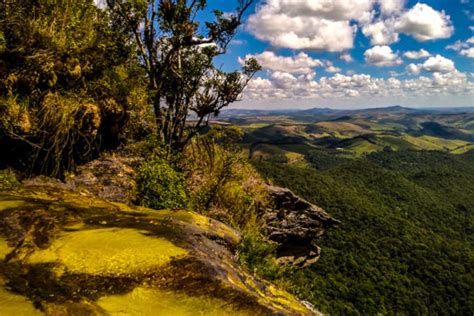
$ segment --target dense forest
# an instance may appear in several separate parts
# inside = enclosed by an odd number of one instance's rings
[[[270,162],[256,162],[257,169],[277,184],[286,186],[324,208],[342,222],[339,227],[330,231],[320,243],[323,255],[314,267],[293,273],[290,277],[294,291],[312,302],[323,311],[333,314],[371,314],[382,313],[460,315],[468,315],[474,308],[472,293],[474,260],[472,253],[474,218],[472,212],[474,205],[474,158],[473,152],[457,156],[439,152],[417,151],[385,152],[373,153],[364,158],[356,159],[339,157],[316,150],[307,154],[308,166],[293,165]]]

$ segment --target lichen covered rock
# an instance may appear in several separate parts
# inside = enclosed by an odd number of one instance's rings
[[[0,191],[0,301],[3,315],[197,315],[302,315],[315,313],[288,293],[245,272],[233,260],[233,251],[240,241],[240,233],[219,222],[192,212],[166,210],[158,211],[111,202],[65,190],[55,186],[24,186],[12,190]]]

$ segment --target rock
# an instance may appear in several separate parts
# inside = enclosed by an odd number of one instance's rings
[[[66,178],[66,183],[72,190],[81,191],[88,193],[92,196],[96,196],[110,201],[131,204],[134,199],[135,177],[135,169],[143,159],[137,154],[138,150],[133,147],[137,145],[130,145],[110,153],[105,153],[99,158],[78,167],[75,174],[71,175]]]
[[[182,210],[163,210],[159,211],[112,202],[72,192],[52,184],[48,186],[22,186],[12,190],[0,191],[0,303],[2,316],[17,315],[251,315],[309,315],[318,313],[283,290],[244,271],[234,260],[234,250],[241,238],[238,232],[220,222],[195,213]]]
[[[306,267],[314,263],[319,259],[320,253],[320,248],[315,244],[315,240],[325,234],[328,228],[340,222],[333,218],[321,208],[301,198],[288,189],[274,186],[267,186],[267,190],[273,202],[273,208],[267,210],[264,215],[265,229],[267,237],[278,244],[277,249],[277,258],[280,264],[302,267]]]

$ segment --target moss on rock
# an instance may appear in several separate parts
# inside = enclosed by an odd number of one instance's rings
[[[0,260],[0,277],[5,280],[4,286],[0,286],[0,300],[8,294],[10,299],[30,307],[34,306],[47,315],[110,315],[123,314],[160,315],[157,311],[165,315],[234,315],[313,314],[311,310],[288,293],[247,273],[235,263],[233,252],[240,240],[240,233],[219,222],[195,213],[182,210],[167,210],[159,211],[109,202],[51,186],[20,187],[7,191],[0,191]]]

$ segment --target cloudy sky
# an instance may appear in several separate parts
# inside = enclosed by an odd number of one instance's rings
[[[415,107],[444,106],[474,106],[474,0],[257,0],[246,17],[246,22],[230,46],[228,54],[217,61],[226,69],[235,69],[248,57],[256,57],[264,69],[254,78],[245,92],[243,101],[236,103],[233,107],[246,108],[287,108],[336,107],[345,108],[387,106],[396,104]],[[224,11],[231,11],[233,1],[214,0],[209,2]]]

